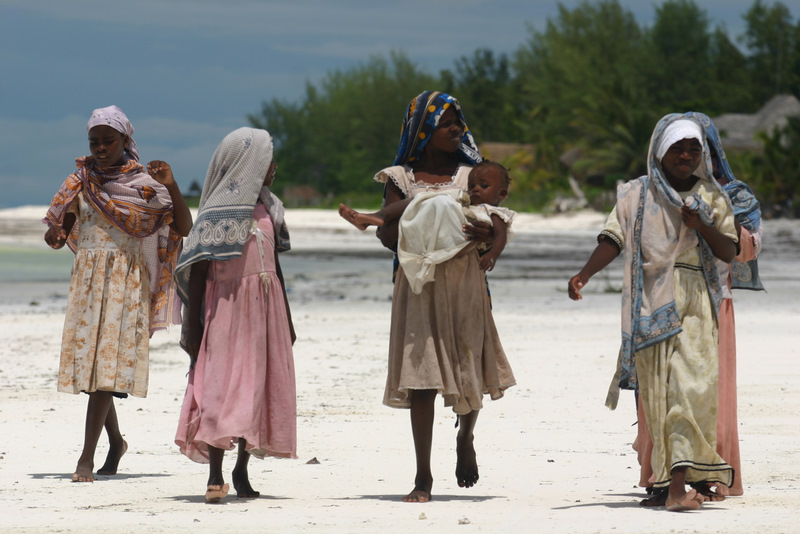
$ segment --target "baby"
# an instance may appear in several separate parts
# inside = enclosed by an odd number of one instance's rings
[[[510,178],[507,169],[498,163],[485,160],[473,168],[468,177],[468,193],[459,190],[425,191],[400,202],[396,202],[373,213],[360,213],[343,204],[339,205],[339,213],[346,220],[363,231],[371,225],[379,227],[399,219],[400,237],[398,243],[398,257],[408,276],[408,266],[403,263],[404,256],[411,256],[419,263],[435,264],[450,258],[469,244],[461,229],[466,220],[487,222],[493,225],[494,242],[480,258],[480,267],[486,271],[491,271],[497,259],[505,247],[509,237],[509,227],[517,213],[498,205],[507,197]],[[434,205],[447,205],[451,218],[437,213],[437,209]],[[437,233],[437,244],[431,247],[429,238],[432,231]]]

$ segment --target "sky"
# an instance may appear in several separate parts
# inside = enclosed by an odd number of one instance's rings
[[[301,101],[308,83],[316,85],[334,70],[348,70],[376,56],[388,57],[391,51],[401,51],[421,69],[434,75],[481,47],[509,55],[526,43],[532,32],[543,30],[548,19],[557,19],[559,3],[570,10],[580,4],[578,0],[235,0],[0,0],[0,208],[48,204],[61,183],[74,169],[74,158],[89,154],[85,125],[93,109],[114,104],[123,109],[135,128],[134,135],[143,163],[157,158],[169,162],[184,192],[194,180],[203,183],[207,166],[219,141],[231,130],[248,125],[246,116],[258,113],[264,100]],[[735,43],[745,29],[742,17],[755,0],[696,0],[714,26],[723,25]],[[651,25],[659,1],[619,0],[643,26]]]

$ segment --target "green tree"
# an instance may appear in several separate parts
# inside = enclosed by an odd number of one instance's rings
[[[752,6],[744,16],[747,26],[745,34],[745,43],[749,52],[750,69],[755,82],[754,98],[759,102],[765,102],[774,95],[790,92],[800,97],[800,43],[800,23],[794,24],[789,10],[781,1],[768,6],[760,0],[756,0]]]

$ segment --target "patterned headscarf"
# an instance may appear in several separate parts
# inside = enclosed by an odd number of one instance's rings
[[[116,106],[94,110],[87,126],[87,130],[99,124],[107,125],[129,137],[125,161],[121,166],[99,169],[95,167],[93,156],[76,158],[77,170],[67,178],[53,199],[43,222],[51,226],[63,227],[65,218],[72,204],[82,191],[88,203],[109,222],[120,230],[132,236],[143,239],[143,249],[150,282],[151,312],[150,325],[151,333],[172,324],[174,319],[172,274],[181,246],[181,237],[169,227],[173,217],[172,199],[167,189],[150,176],[138,162],[138,153],[132,138],[133,127],[123,112]],[[80,223],[76,220],[67,239],[67,245],[73,252],[77,251]]]
[[[217,147],[209,165],[200,201],[198,214],[190,233],[185,239],[183,252],[178,262],[175,275],[180,298],[188,305],[188,287],[191,264],[203,260],[225,261],[241,255],[245,244],[251,236],[252,215],[257,201],[261,200],[269,212],[276,232],[276,249],[280,252],[290,249],[289,235],[285,223],[282,202],[263,185],[273,157],[273,143],[270,134],[266,130],[243,127],[228,134]]]
[[[104,108],[99,108],[94,110],[87,124],[87,133],[95,126],[102,125],[109,126],[127,136],[128,140],[125,146],[125,152],[129,159],[132,159],[138,162],[140,158],[136,144],[133,138],[134,128],[122,110],[116,106],[112,105]]]
[[[399,147],[393,165],[412,164],[419,159],[425,146],[438,125],[441,115],[451,106],[455,109],[458,118],[464,126],[464,132],[461,144],[457,151],[458,160],[469,165],[474,165],[482,161],[478,149],[466,123],[458,101],[453,97],[444,93],[433,91],[425,91],[410,101],[404,117]]]
[[[707,115],[697,112],[689,112],[685,115],[697,121],[704,127],[709,147],[717,157],[719,173],[728,180],[722,187],[729,197],[733,206],[734,214],[738,223],[751,232],[756,232],[761,226],[761,212],[759,202],[750,188],[746,183],[736,179],[730,167],[722,145],[718,131],[712,120]],[[764,289],[759,276],[757,260],[755,259],[745,263],[734,260],[731,264],[731,288],[760,290]]]

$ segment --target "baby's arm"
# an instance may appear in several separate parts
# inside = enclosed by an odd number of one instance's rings
[[[188,330],[186,341],[186,349],[190,357],[193,366],[198,356],[204,329],[202,313],[207,274],[210,264],[209,260],[203,260],[192,264],[190,274],[188,290],[188,301],[186,314]]]
[[[508,237],[508,223],[496,214],[492,214],[491,217],[494,234],[494,240],[490,249],[480,257],[480,266],[482,270],[487,271],[493,270],[497,259],[503,251],[507,243]]]
[[[180,191],[169,164],[160,160],[155,160],[148,163],[147,168],[149,174],[158,182],[166,187],[171,197],[173,205],[173,220],[170,226],[180,235],[184,237],[188,236],[192,226],[192,215]]]
[[[612,241],[607,238],[603,238],[599,242],[585,265],[580,272],[571,278],[568,285],[568,289],[569,297],[573,300],[578,300],[582,299],[580,291],[588,282],[591,277],[611,263],[618,256],[620,249]]]

